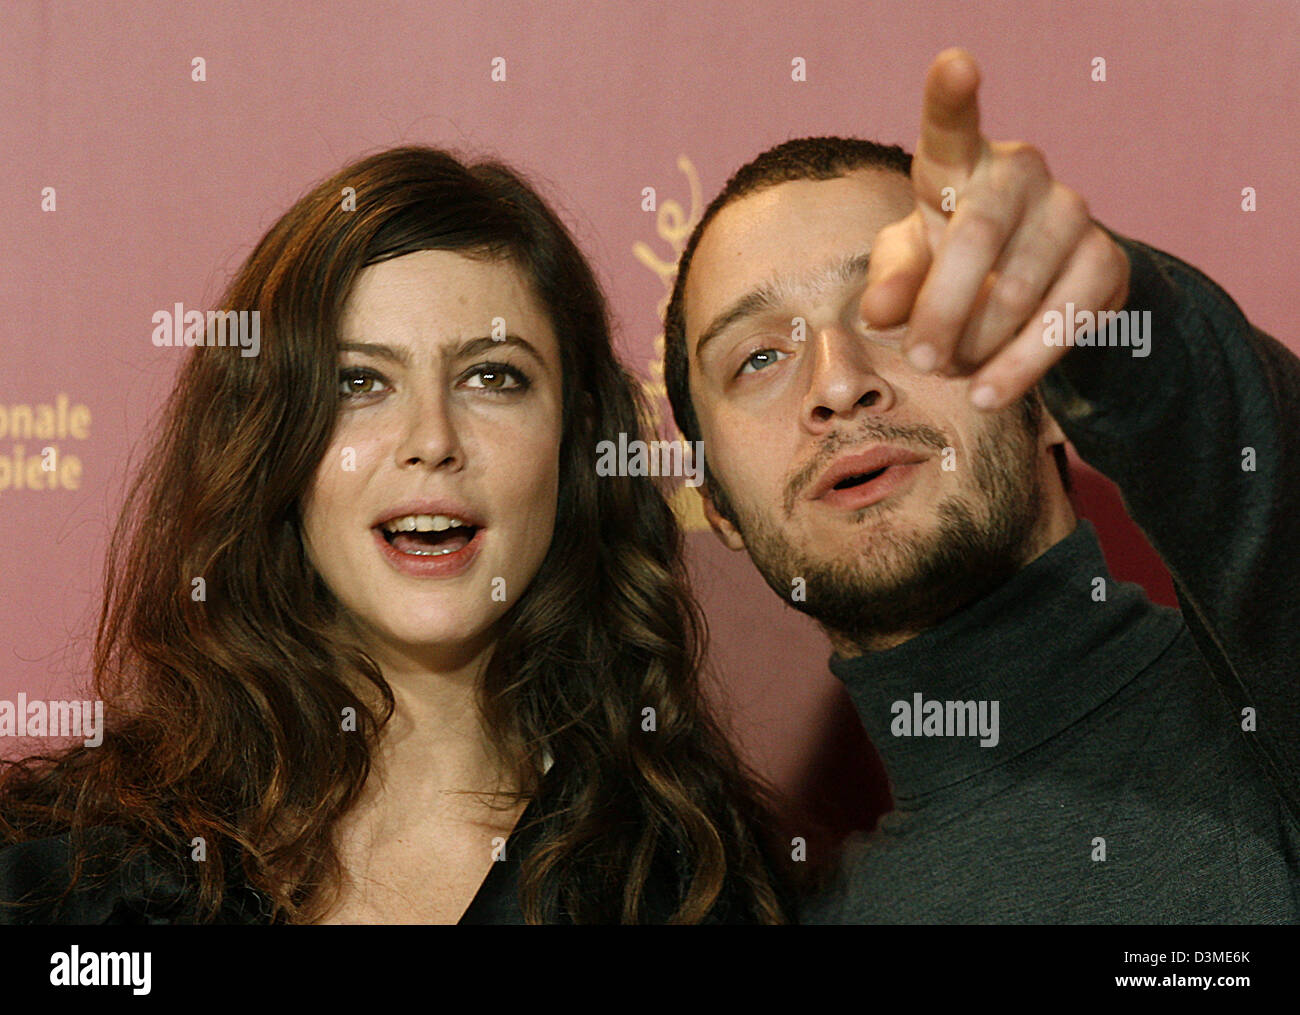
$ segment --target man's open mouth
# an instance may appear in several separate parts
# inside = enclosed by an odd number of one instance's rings
[[[851,488],[873,480],[883,474],[890,467],[888,466],[870,472],[858,474],[846,477],[834,485],[831,489],[838,490]]]

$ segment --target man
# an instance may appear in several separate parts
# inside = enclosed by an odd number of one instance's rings
[[[1251,326],[1223,291],[1187,264],[1098,227],[1077,195],[1052,179],[1034,149],[985,141],[978,131],[978,70],[965,52],[944,52],[928,72],[918,152],[829,137],[784,143],[742,168],[707,209],[684,251],[666,322],[668,392],[681,430],[706,446],[705,514],[728,547],[745,550],[776,593],[820,622],[835,648],[830,667],[845,683],[889,774],[896,806],[871,836],[847,849],[837,883],[807,906],[811,922],[1274,922],[1300,919],[1300,529],[1293,516],[1300,492],[1300,360]],[[1173,574],[1182,612],[1152,605],[1139,588],[1110,578],[1092,526],[1075,518],[1066,491],[1065,440],[1123,491],[1127,506]]]

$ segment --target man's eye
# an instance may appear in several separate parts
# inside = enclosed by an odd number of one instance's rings
[[[497,392],[526,389],[530,383],[529,378],[519,369],[504,363],[484,363],[471,368],[465,376],[469,379],[468,387]],[[471,383],[477,378],[480,383]]]
[[[787,356],[788,354],[768,348],[755,351],[746,358],[737,375],[756,372]]]
[[[345,399],[380,393],[376,386],[385,383],[380,375],[371,370],[363,368],[352,368],[339,371],[339,394]]]

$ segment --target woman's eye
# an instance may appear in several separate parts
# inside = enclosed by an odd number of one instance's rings
[[[787,356],[788,354],[769,348],[755,351],[746,358],[737,375],[756,372]]]
[[[519,369],[503,363],[485,363],[473,367],[466,374],[468,387],[498,392],[502,391],[526,389],[530,383],[528,377]],[[472,383],[476,378],[480,383]]]
[[[353,368],[340,370],[339,383],[339,394],[344,398],[351,398],[380,393],[376,386],[385,383],[381,377],[373,371],[362,368]]]

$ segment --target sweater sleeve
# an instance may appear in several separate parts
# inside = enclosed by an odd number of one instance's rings
[[[1112,233],[1128,256],[1132,270],[1127,310],[1148,317],[1147,344],[1081,346],[1071,350],[1041,382],[1045,404],[1083,459],[1118,485],[1127,509],[1170,570],[1186,623],[1267,773],[1300,823],[1300,524],[1300,360],[1277,341],[1252,326],[1232,300],[1201,272],[1172,256]],[[1254,710],[1255,730],[1245,722],[1246,708]]]

